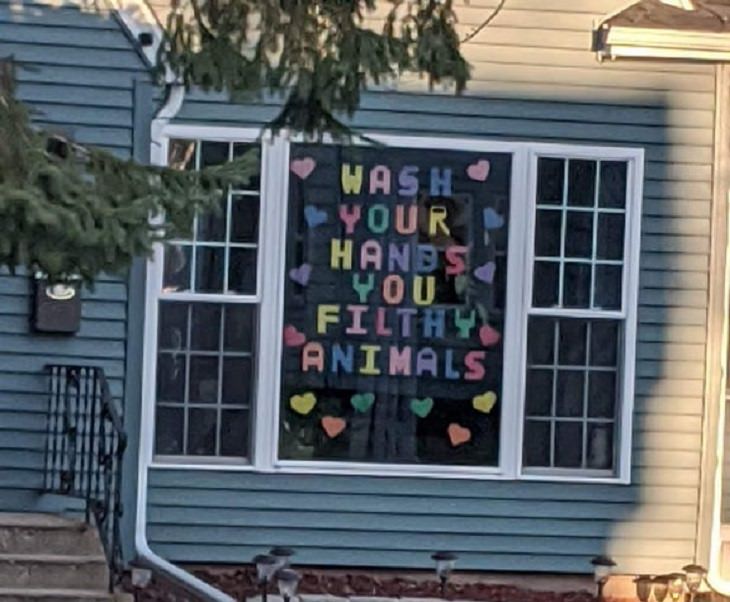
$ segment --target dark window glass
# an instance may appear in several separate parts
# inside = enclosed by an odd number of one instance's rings
[[[169,302],[160,302],[159,307],[159,321],[158,325],[159,333],[158,345],[160,349],[171,350],[181,350],[187,346],[188,314],[189,305],[185,303]]]
[[[582,464],[583,450],[583,433],[584,425],[579,422],[559,422],[555,422],[555,466],[562,468],[580,468]]]
[[[556,394],[556,415],[566,417],[579,417],[583,415],[584,385],[584,373],[579,370],[558,370]]]
[[[538,204],[554,204],[559,205],[563,203],[565,162],[563,159],[545,158],[538,159],[538,179],[537,200]]]
[[[221,315],[222,309],[219,304],[195,303],[192,306],[191,337],[191,349],[199,351],[214,351],[219,349],[220,345],[220,337]]]
[[[196,248],[196,291],[203,293],[221,293],[223,290],[223,278],[225,249],[218,247],[199,247]]]
[[[181,354],[161,353],[158,356],[157,383],[157,399],[161,401],[171,401],[182,402],[185,398],[185,389],[186,363],[185,356]]]
[[[560,321],[559,352],[559,359],[558,363],[563,366],[586,366],[586,358],[587,322],[583,320],[577,320],[569,319]]]
[[[616,373],[612,371],[591,371],[589,374],[589,393],[588,416],[592,418],[614,418],[617,397],[616,384]]]
[[[592,323],[591,340],[591,365],[607,367],[613,367],[617,366],[618,335],[618,324],[614,321],[607,321],[597,320]]]
[[[539,210],[537,214],[537,221],[535,233],[535,255],[539,257],[560,257],[561,253],[561,235],[562,211],[558,210]]]
[[[220,448],[220,454],[224,456],[238,456],[243,457],[248,456],[249,434],[249,412],[245,410],[223,410],[221,417]]]
[[[591,273],[592,269],[590,264],[578,263],[564,263],[564,270],[563,293],[563,307],[570,308],[586,308],[590,306],[591,279]]]
[[[551,307],[558,305],[558,290],[559,282],[560,264],[552,262],[535,262],[533,282],[533,305],[537,307]]]
[[[230,253],[228,281],[228,287],[230,291],[234,291],[241,294],[248,294],[252,295],[256,293],[256,281],[257,251],[252,249],[245,249],[231,248]]]
[[[226,142],[215,142],[203,141],[201,144],[201,156],[200,165],[202,169],[209,166],[220,165],[226,163],[229,159],[229,144]]]
[[[223,362],[223,377],[222,400],[223,404],[246,404],[250,403],[250,399],[252,378],[252,363],[250,358],[226,358]]]
[[[550,416],[552,412],[553,386],[553,370],[542,370],[532,369],[528,371],[526,398],[526,412],[528,416]]]
[[[610,265],[598,265],[596,268],[596,285],[594,299],[594,307],[610,310],[619,310],[621,307],[622,283],[622,267]]]
[[[528,343],[527,351],[528,355],[528,363],[534,365],[551,365],[554,361],[555,328],[556,321],[550,318],[534,317],[529,318]]]
[[[565,243],[565,256],[579,258],[591,258],[593,246],[593,213],[587,212],[567,211]]]
[[[225,323],[224,334],[225,338],[224,347],[225,351],[252,351],[255,337],[255,306],[247,305],[238,304],[225,306]]]
[[[241,187],[248,190],[259,190],[261,186],[261,180],[260,176],[261,170],[261,152],[260,145],[248,143],[235,143],[233,146],[233,155],[234,159],[246,157],[252,160],[253,171],[249,181]]]
[[[595,203],[596,165],[596,161],[584,160],[570,160],[568,171],[568,206],[593,207]]]
[[[216,403],[218,396],[218,365],[219,361],[217,357],[199,356],[191,356],[190,361],[190,372],[189,401],[192,403]]]
[[[258,238],[259,220],[260,204],[258,196],[237,196],[233,195],[231,203],[231,227],[230,240],[234,243],[258,243]]]
[[[525,424],[524,443],[524,463],[526,466],[539,467],[546,467],[551,465],[551,426],[550,422],[544,421],[535,421],[527,420]]]
[[[190,455],[204,455],[209,456],[216,455],[216,427],[217,419],[215,410],[199,409],[194,408],[189,410],[188,419],[188,438],[187,453]]]
[[[178,245],[170,244],[165,247],[164,260],[163,289],[168,292],[183,291],[190,290],[190,277],[191,247],[187,245]]]
[[[178,455],[184,453],[183,443],[184,417],[184,409],[181,407],[158,407],[156,414],[155,449],[157,454],[164,455]]]
[[[614,260],[622,260],[624,253],[624,218],[623,214],[599,214],[598,219],[597,247],[596,256],[599,259]]]
[[[599,206],[609,208],[625,208],[627,184],[627,162],[602,161],[600,178],[601,182],[599,196]]]
[[[587,468],[606,470],[613,466],[614,458],[614,441],[613,428],[612,424],[592,423],[588,423],[587,460]]]
[[[222,242],[226,240],[227,202],[225,196],[221,201],[217,209],[210,211],[203,215],[198,215],[197,220],[197,241],[207,241]]]

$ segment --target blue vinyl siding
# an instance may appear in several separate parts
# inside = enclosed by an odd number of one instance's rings
[[[132,155],[135,112],[150,111],[152,107],[134,107],[135,85],[148,79],[144,64],[118,20],[112,16],[80,11],[72,7],[57,8],[36,3],[6,2],[0,2],[0,57],[12,55],[17,65],[18,96],[30,105],[35,123],[66,135],[81,143],[98,145],[124,158]],[[75,336],[51,336],[32,333],[30,325],[32,287],[27,275],[12,276],[3,271],[0,275],[0,510],[30,510],[44,506],[39,495],[42,488],[47,402],[47,382],[43,367],[51,362],[102,366],[107,374],[114,395],[121,399],[124,389],[127,325],[127,284],[124,276],[102,278],[92,290],[84,291],[81,329]]]
[[[598,64],[590,50],[590,31],[595,20],[626,4],[618,0],[515,0],[465,51],[474,66],[474,79],[465,98],[426,93],[421,82],[405,82],[401,91],[368,94],[354,120],[355,127],[394,134],[465,137],[641,147],[646,151],[632,474],[631,486],[383,477],[274,475],[235,472],[152,468],[149,481],[148,534],[153,550],[174,562],[242,563],[275,544],[296,546],[300,565],[430,568],[429,552],[442,548],[458,552],[462,570],[590,572],[589,558],[603,552],[616,557],[621,572],[654,573],[673,571],[695,558],[701,436],[712,175],[715,84],[713,67],[675,63],[621,62]],[[243,107],[227,103],[222,96],[192,92],[178,116],[179,123],[241,126],[261,124],[276,114],[275,104],[264,101]],[[494,2],[479,0],[460,10],[464,28],[477,24]]]

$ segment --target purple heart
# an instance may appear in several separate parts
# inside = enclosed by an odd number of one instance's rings
[[[302,286],[307,286],[311,275],[312,268],[310,264],[305,263],[298,267],[290,270],[289,275],[292,280]]]
[[[310,228],[314,228],[320,225],[325,223],[327,220],[327,212],[319,209],[313,205],[309,205],[305,207],[304,212],[305,219],[307,223]]]
[[[496,270],[496,264],[491,261],[483,265],[478,267],[474,272],[474,276],[478,279],[486,283],[490,284],[493,282]]]

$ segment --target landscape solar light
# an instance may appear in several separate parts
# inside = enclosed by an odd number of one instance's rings
[[[454,553],[443,551],[432,553],[431,557],[435,562],[435,571],[440,583],[441,598],[445,598],[448,581],[453,570],[458,556]]]
[[[603,555],[592,558],[591,563],[594,568],[594,581],[597,586],[597,598],[599,601],[603,601],[603,590],[616,564],[614,560],[607,556]]]
[[[694,601],[695,596],[698,592],[704,580],[707,571],[703,566],[695,564],[690,564],[683,567],[683,571],[685,572],[685,582],[690,595],[690,600]]]
[[[252,559],[256,567],[257,579],[261,594],[262,602],[267,602],[268,586],[272,577],[278,568],[278,561],[274,556],[266,554],[259,554]]]
[[[685,577],[684,573],[672,573],[668,575],[668,591],[670,599],[674,602],[676,602],[684,595]]]
[[[652,585],[653,581],[651,575],[641,575],[634,579],[636,587],[636,595],[640,602],[648,602],[651,595]]]
[[[290,564],[290,558],[296,553],[292,548],[279,546],[275,546],[270,549],[269,554],[275,558],[277,562],[276,570],[282,569],[288,567]]]
[[[668,592],[669,582],[669,577],[665,575],[661,575],[663,576],[658,576],[653,579],[653,591],[655,602],[663,602],[666,597]]]
[[[284,602],[290,602],[296,595],[298,584],[301,578],[301,576],[295,571],[291,569],[285,568],[278,571],[275,576],[276,578],[279,592],[282,597]]]

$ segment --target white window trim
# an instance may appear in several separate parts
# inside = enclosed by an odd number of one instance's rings
[[[152,143],[152,163],[166,165],[169,140],[175,138],[232,142],[262,141],[261,213],[257,296],[259,303],[256,393],[252,431],[252,458],[247,460],[154,456],[157,308],[163,268],[162,245],[158,245],[148,265],[147,277],[141,437],[146,441],[144,462],[147,468],[218,471],[250,471],[270,473],[452,478],[456,479],[511,480],[627,484],[630,480],[635,369],[644,149],[593,146],[367,134],[370,138],[391,146],[476,152],[512,153],[509,240],[532,231],[535,209],[537,156],[551,155],[574,158],[628,161],[623,311],[612,313],[624,322],[623,379],[619,424],[620,438],[615,475],[579,470],[525,471],[521,468],[526,354],[527,304],[531,294],[534,237],[528,236],[527,244],[510,246],[508,256],[507,308],[520,307],[521,311],[506,311],[504,356],[519,358],[519,362],[504,361],[503,383],[516,383],[516,387],[505,386],[502,393],[499,466],[493,467],[450,466],[278,460],[278,454],[282,337],[271,334],[282,332],[284,308],[285,243],[287,216],[290,141],[302,139],[284,134],[275,137],[258,129],[166,124]],[[224,295],[175,294],[175,298],[219,301]],[[585,317],[595,317],[595,311],[588,310]]]

